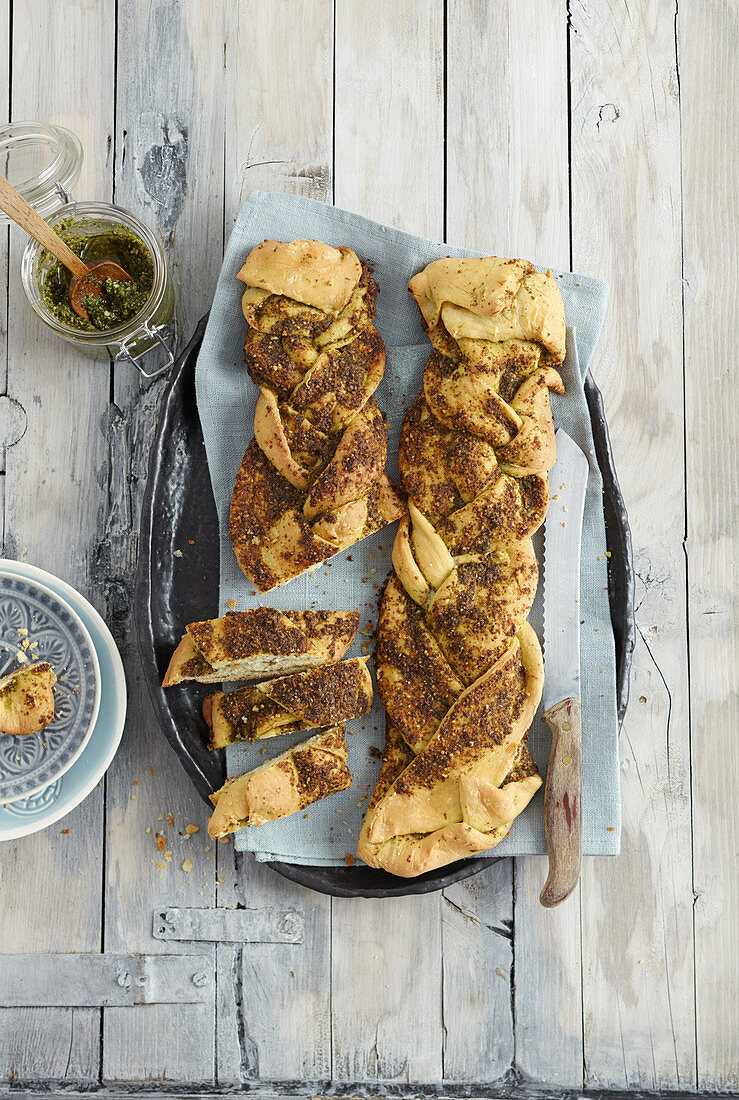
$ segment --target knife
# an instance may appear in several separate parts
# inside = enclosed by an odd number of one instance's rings
[[[580,877],[582,862],[582,821],[580,664],[580,545],[584,505],[588,474],[588,459],[563,429],[556,431],[557,459],[549,474],[550,502],[544,529],[544,721],[551,730],[552,739],[544,793],[544,820],[549,863],[548,877],[540,895],[540,903],[548,908],[558,905],[572,893]]]

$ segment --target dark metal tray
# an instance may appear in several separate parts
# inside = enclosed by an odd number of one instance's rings
[[[219,573],[219,542],[218,523],[195,396],[195,366],[207,318],[202,318],[190,342],[177,359],[163,397],[157,431],[151,449],[147,487],[143,503],[135,606],[139,648],[145,677],[159,723],[201,796],[207,801],[209,793],[221,786],[225,778],[224,758],[207,750],[201,704],[210,687],[189,684],[164,691],[160,684],[173,649],[181,637],[184,623],[218,615]],[[616,645],[618,713],[621,722],[628,700],[630,662],[634,643],[633,597],[634,584],[630,529],[615,472],[600,392],[588,375],[585,388],[594,433],[596,453],[604,480],[604,510],[610,559],[609,594]],[[492,863],[496,857],[482,857],[467,860],[407,881],[364,866],[325,868],[274,862],[270,865],[282,875],[312,889],[336,896],[382,897],[435,891],[476,873]],[[188,549],[181,558],[175,558],[175,549]]]

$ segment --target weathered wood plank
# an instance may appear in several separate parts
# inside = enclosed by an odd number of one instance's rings
[[[673,10],[652,0],[622,6],[594,0],[571,4],[573,268],[607,278],[612,285],[612,301],[593,374],[603,390],[621,485],[629,508],[638,576],[637,619],[640,639],[634,659],[631,705],[622,733],[623,854],[611,863],[586,861],[582,883],[582,914],[586,1083],[591,1087],[646,1088],[690,1088],[695,1080],[691,835],[685,606],[682,335],[681,329],[680,132]]]
[[[0,288],[2,288],[3,300],[0,306],[0,392],[6,394],[8,362],[7,331],[8,313],[8,303],[7,294],[9,274],[9,229],[0,228]],[[0,6],[0,57],[6,77],[0,79],[0,118],[4,123],[10,120],[11,68],[10,20],[11,8],[11,0],[4,0]],[[0,453],[0,487],[4,481],[5,455]],[[4,537],[0,529],[0,538]],[[4,494],[4,486],[0,490]]]
[[[305,934],[301,944],[227,944],[219,947],[219,993],[224,997],[230,982],[232,1007],[227,1004],[224,1016],[219,998],[219,1080],[317,1080],[330,1078],[330,899],[303,889],[277,875],[271,868],[254,862],[249,855],[239,856],[237,876],[224,875],[224,890],[233,889],[243,905],[246,897],[251,905],[257,899],[285,908],[299,904],[305,912]],[[233,1039],[235,1033],[237,1045],[224,1050],[221,1037]]]
[[[739,163],[736,140],[735,109],[739,87],[736,56],[739,27],[737,8],[715,2],[699,7],[681,6],[678,21],[682,136],[686,411],[687,421],[687,527],[692,765],[698,1087],[702,1089],[738,1089],[739,1083],[739,936],[735,931],[738,911],[736,777],[739,773],[739,749],[736,735],[739,657],[736,638],[739,612],[735,579],[735,536],[738,519],[736,382],[732,371],[739,279],[737,228],[739,217],[735,185]]]
[[[8,325],[9,245],[10,234],[8,229],[0,228],[0,291],[3,297],[0,306],[0,391],[3,395],[7,393],[8,348],[7,334]],[[4,122],[9,121],[10,95],[10,76],[11,72],[10,55],[10,0],[5,0],[0,6],[0,56],[7,76],[0,80],[0,117]],[[4,442],[5,424],[0,410],[0,545],[5,545],[5,447]]]
[[[299,26],[295,21],[295,9],[290,0],[274,0],[267,6],[255,0],[246,0],[239,5],[239,18],[230,20],[226,49],[227,82],[225,172],[226,180],[226,227],[227,233],[251,189],[278,191],[329,201],[332,188],[333,6],[329,0],[306,0],[301,4]]]
[[[514,957],[511,877],[512,860],[500,860],[487,870],[444,891],[442,909],[444,1078],[453,1081],[497,1081],[505,1076],[513,1064],[515,1046],[512,1004],[512,992]]]
[[[225,231],[227,235],[250,189],[283,191],[329,201],[332,189],[333,7],[331,0],[310,0],[300,6],[299,33],[295,33],[294,6],[287,0],[266,5],[249,0],[239,6],[239,20],[230,20],[226,45]],[[305,932],[303,944],[217,946],[218,993],[218,1079],[221,1084],[252,1082],[254,1078],[281,1080],[325,1079],[331,1076],[330,1005],[331,899],[306,891],[243,855],[234,860],[233,846],[218,845],[218,904],[305,909]]]
[[[563,0],[500,4],[492,20],[489,6],[476,0],[452,0],[447,16],[447,239],[462,246],[502,255],[523,256],[541,264],[569,268],[567,17]],[[445,1076],[451,1080],[495,1080],[513,1063],[524,1078],[577,1088],[582,1082],[582,1044],[579,909],[578,895],[558,910],[544,912],[537,898],[546,876],[545,859],[527,858],[516,861],[514,909],[511,860],[503,862],[494,872],[446,890],[445,897],[469,917],[444,923],[444,964]],[[512,946],[500,937],[508,929],[515,945],[515,969],[504,961]],[[468,981],[455,980],[455,968],[463,963],[470,972]]]
[[[100,593],[95,584],[96,523],[100,502],[98,487],[106,469],[106,445],[101,425],[108,400],[108,367],[80,357],[47,332],[27,307],[17,273],[26,235],[14,228],[11,235],[10,278],[8,305],[8,393],[25,408],[29,422],[24,438],[6,453],[5,553],[49,569],[74,585],[100,606]],[[13,5],[12,47],[13,65],[12,111],[14,119],[42,119],[70,126],[79,136],[87,154],[77,194],[102,199],[111,198],[110,171],[107,154],[113,114],[113,5],[111,0],[94,0],[83,7],[66,8],[49,0],[17,0]],[[102,791],[98,787],[77,810],[46,832],[0,846],[0,871],[6,896],[10,883],[23,883],[23,905],[1,907],[0,936],[5,951],[99,951],[102,865]],[[100,1012],[96,1009],[29,1009],[3,1011],[0,1017],[0,1076],[16,1075],[20,1080],[62,1079],[94,1082],[98,1077]],[[63,68],[78,73],[74,82],[49,79]],[[71,523],[59,523],[61,516],[74,517]]]
[[[447,20],[447,237],[452,244],[500,255],[519,254],[534,262],[569,268],[569,211],[567,47],[567,10],[564,0],[505,0],[495,5],[495,17],[484,0],[449,0]]]
[[[132,611],[132,584],[135,571],[141,498],[163,380],[146,389],[131,366],[116,367],[111,425],[111,467],[103,576],[109,610],[128,666],[129,712],[125,740],[108,777],[107,816],[106,950],[188,953],[192,946],[153,939],[150,914],[155,907],[215,904],[215,854],[206,832],[207,811],[157,727],[140,673]],[[217,13],[204,7],[157,2],[150,5],[127,5],[119,11],[115,197],[158,230],[165,244],[176,293],[178,326],[185,339],[209,304],[221,260],[223,133],[212,121],[223,116],[223,25]],[[150,1006],[105,1010],[103,1078],[107,1080],[156,1079],[209,1082],[215,1078],[215,989],[204,1005]],[[215,946],[202,944],[202,953],[215,962]]]
[[[339,1081],[434,1081],[442,1077],[441,982],[441,926],[439,910],[440,895],[363,901],[335,899],[332,944],[334,1078]]]
[[[400,6],[386,0],[372,5],[350,0],[337,6],[336,43],[335,202],[340,205],[409,231],[432,237],[443,235],[443,5],[435,0]],[[333,909],[332,970],[333,1063],[335,1080],[432,1081],[442,1077],[441,958],[441,897],[436,895],[372,901],[334,899]]]
[[[439,237],[443,232],[444,173],[443,152],[444,58],[443,4],[438,0],[417,0],[412,4],[399,4],[384,0],[369,5],[357,0],[346,0],[337,7],[336,42],[335,146],[335,203],[413,233]]]

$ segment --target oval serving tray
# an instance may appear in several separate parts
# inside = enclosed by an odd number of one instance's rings
[[[207,320],[204,316],[188,346],[179,354],[163,397],[157,430],[151,449],[148,480],[142,510],[139,561],[135,601],[138,641],[145,679],[159,723],[203,799],[225,781],[225,764],[206,748],[206,730],[201,708],[208,686],[191,684],[187,692],[165,692],[160,685],[172,652],[181,637],[183,624],[219,614],[219,540],[218,523],[195,396],[195,366]],[[634,642],[633,603],[634,582],[630,530],[615,472],[600,392],[588,374],[585,387],[594,435],[596,453],[604,484],[604,504],[609,562],[609,595],[616,647],[618,715],[620,724],[628,701],[629,673]],[[270,864],[279,874],[317,891],[341,897],[385,897],[436,891],[480,871],[500,857],[472,858],[408,881],[359,864],[352,867],[312,867],[274,861]],[[188,554],[175,559],[175,549],[188,545]]]

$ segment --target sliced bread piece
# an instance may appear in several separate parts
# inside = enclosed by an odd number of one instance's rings
[[[216,692],[204,699],[203,713],[211,732],[210,748],[222,748],[230,744],[304,731],[316,727],[327,727],[368,713],[372,704],[373,692],[371,676],[367,668],[368,658],[353,658],[346,661],[271,680],[253,687],[245,687],[228,693]]]
[[[271,607],[260,607],[252,610],[227,613],[224,617],[189,624],[170,661],[162,685],[167,687],[186,681],[214,683],[230,680],[248,680],[300,671],[340,660],[353,640],[359,625],[359,613],[355,611],[280,611]]]
[[[209,835],[215,839],[249,826],[260,825],[292,814],[331,794],[344,790],[351,785],[352,777],[346,762],[348,753],[344,735],[345,723],[330,728],[295,746],[252,771],[230,780],[218,791],[210,796],[215,808],[208,824]]]
[[[0,679],[0,732],[9,735],[25,735],[37,732],[46,727],[54,719],[55,709],[53,687],[57,678],[50,664],[46,662],[39,662],[22,668]]]

